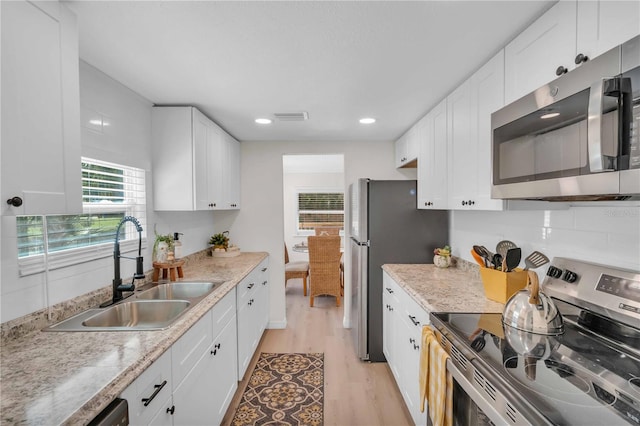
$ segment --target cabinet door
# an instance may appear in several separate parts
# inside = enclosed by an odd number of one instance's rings
[[[578,15],[577,24],[577,52],[591,58],[595,57],[620,44],[640,34],[640,1],[599,1],[578,1],[577,10]]]
[[[237,354],[238,360],[237,364],[238,368],[238,379],[242,380],[253,354],[253,338],[255,325],[252,320],[254,310],[251,309],[251,305],[249,301],[246,301],[243,306],[238,305],[237,322]]]
[[[448,127],[447,136],[448,146],[447,150],[448,158],[448,174],[449,178],[448,195],[450,209],[470,209],[473,195],[476,191],[477,185],[474,178],[477,161],[475,140],[472,140],[472,117],[470,83],[468,79],[454,91],[447,99],[447,113]]]
[[[471,119],[472,136],[475,142],[475,157],[473,170],[475,174],[470,176],[470,180],[474,181],[475,191],[472,198],[473,202],[472,208],[476,210],[504,210],[505,201],[491,198],[492,168],[492,153],[491,114],[504,106],[504,51],[502,50],[471,77],[471,102],[473,113]]]
[[[213,323],[211,310],[209,311],[183,335],[176,341],[172,347],[172,378],[174,385],[175,390],[191,370],[202,355],[211,344],[213,339]]]
[[[420,157],[418,161],[418,208],[425,209],[447,209],[447,102],[445,98],[421,120],[418,125],[419,133],[419,138]]]
[[[127,400],[129,408],[129,419],[131,425],[147,425],[160,412],[166,410],[167,406],[167,400],[171,398],[171,391],[172,387],[171,378],[171,350],[168,350],[150,366],[133,382],[127,387],[120,397]]]
[[[526,29],[505,47],[505,99],[506,105],[556,78],[556,69],[561,66],[570,70],[575,67],[574,60],[576,49],[576,1],[560,1]]]
[[[408,136],[406,132],[396,141],[394,146],[395,148],[395,164],[396,168],[400,168],[404,166],[407,160],[407,138]]]
[[[211,419],[202,419],[203,423],[220,424],[237,388],[238,378],[237,371],[237,346],[236,338],[237,332],[236,319],[235,316],[225,327],[219,335],[214,340],[213,353],[213,366],[215,379],[211,393],[211,400],[216,411],[215,417]]]
[[[212,189],[210,182],[210,156],[212,155],[211,140],[213,131],[209,120],[195,108],[192,108],[193,115],[192,120],[193,147],[194,181],[195,186],[193,190],[195,199],[195,210],[206,210],[212,207],[211,193]]]
[[[398,368],[398,356],[397,358],[399,340],[398,325],[399,304],[394,294],[397,290],[397,286],[385,271],[383,278],[383,352],[387,360],[387,362],[397,382],[399,382],[400,378]]]
[[[240,209],[240,143],[225,132],[224,137],[224,163],[222,168],[223,172],[222,176],[222,188],[224,196],[224,208],[228,210]]]
[[[266,259],[258,266],[259,274],[258,284],[259,286],[259,307],[260,311],[258,315],[260,319],[260,330],[258,333],[258,339],[259,341],[269,322],[270,304],[270,291],[268,267],[268,259]]]
[[[81,179],[78,57],[77,46],[77,27],[74,15],[60,4],[43,4],[47,9],[46,13],[33,3],[23,1],[1,2],[1,49],[2,53],[1,76],[2,95],[1,100],[1,169],[2,215],[43,214],[78,214],[82,212],[81,195]],[[9,206],[4,200],[19,196],[24,201],[20,207]]]
[[[218,409],[213,393],[217,383],[218,379],[215,374],[215,366],[214,345],[212,342],[205,350],[199,353],[200,357],[198,361],[186,376],[182,382],[173,392],[173,404],[175,408],[173,415],[173,420],[175,425],[192,425],[209,423],[212,419],[216,418]]]

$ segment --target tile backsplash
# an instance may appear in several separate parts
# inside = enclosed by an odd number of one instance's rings
[[[640,271],[640,204],[632,202],[622,202],[618,204],[572,206],[564,210],[531,210],[492,212],[486,211],[452,211],[451,232],[451,243],[454,255],[473,262],[470,251],[474,244],[483,245],[494,252],[497,241],[509,239],[523,248],[523,259],[534,250],[541,251],[551,259],[555,257],[566,257]]]

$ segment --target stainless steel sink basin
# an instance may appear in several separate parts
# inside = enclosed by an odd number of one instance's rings
[[[177,282],[164,284],[160,284],[147,290],[141,292],[136,295],[136,299],[170,300],[174,300],[178,299],[183,300],[190,300],[202,298],[210,293],[223,282],[221,281],[214,282]]]
[[[166,328],[181,314],[190,306],[191,302],[183,300],[136,300],[115,305],[100,312],[83,321],[82,325],[88,327],[97,327],[113,329],[116,328],[137,329],[135,330]]]
[[[138,292],[133,296],[111,307],[90,309],[44,329],[43,331],[125,331],[158,330],[167,328],[179,318],[179,316],[190,309],[221,285],[225,281],[191,282],[174,282],[159,284]]]

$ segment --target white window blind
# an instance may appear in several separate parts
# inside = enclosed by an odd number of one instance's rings
[[[338,227],[342,228],[344,224],[344,193],[340,192],[300,191],[297,195],[298,212],[297,213],[297,230],[299,234],[312,234],[314,229],[320,226],[327,227]]]
[[[112,255],[116,227],[125,215],[135,216],[143,227],[143,237],[146,237],[146,217],[145,172],[141,169],[86,158],[82,158],[83,215],[18,216],[17,221],[19,270],[21,275],[27,275],[44,271],[47,260],[50,270]],[[122,252],[137,249],[138,234],[133,226],[122,226],[120,238]]]

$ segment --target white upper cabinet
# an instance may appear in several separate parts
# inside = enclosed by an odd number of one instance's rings
[[[220,210],[239,208],[239,170],[240,164],[239,143],[194,107],[154,107],[152,117],[154,200],[154,208],[159,211]]]
[[[556,78],[566,72],[570,71],[589,59],[597,56],[639,34],[640,34],[640,1],[579,1],[561,0],[505,47],[505,103],[510,103]]]
[[[418,135],[425,135],[418,138],[419,142],[418,177],[418,209],[447,209],[447,126],[447,99],[444,99],[421,120],[417,123]]]
[[[583,54],[589,58],[593,58],[622,43],[640,34],[640,1],[579,1],[577,8],[577,52]]]
[[[22,1],[2,2],[1,6],[1,123],[1,168],[2,215],[78,214],[82,212],[78,39],[76,18],[67,8],[57,2],[29,3]],[[11,206],[5,201],[19,196],[23,203],[19,206]]]
[[[415,125],[411,128],[395,142],[395,160],[396,168],[411,167],[415,168],[418,157],[419,149],[419,136]]]
[[[574,59],[576,52],[576,1],[560,1],[526,29],[505,47],[505,102],[508,104],[554,79],[559,68],[563,67],[569,70],[575,68]]]
[[[448,191],[449,209],[462,210],[470,209],[481,210],[503,210],[505,201],[491,199],[491,113],[504,106],[504,53],[501,51],[487,63],[448,97],[447,103],[448,135],[448,168],[449,182]]]

